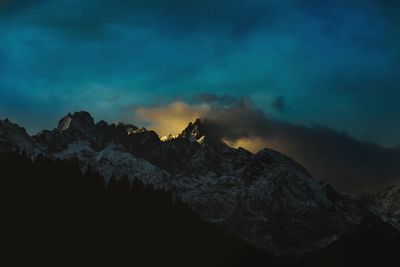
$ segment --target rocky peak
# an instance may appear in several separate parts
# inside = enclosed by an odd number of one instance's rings
[[[170,133],[168,135],[160,137],[160,140],[164,142],[166,142],[170,140],[172,140],[176,138],[176,136],[175,136]]]
[[[197,120],[193,123],[194,122],[190,122],[188,126],[183,130],[179,136],[180,137],[187,138],[194,141],[197,141],[204,138],[206,135],[206,133],[205,128],[201,119],[195,119]]]
[[[30,153],[30,154],[35,155],[41,152],[42,147],[34,140],[31,137],[24,128],[18,125],[13,123],[7,119],[3,120],[0,120],[0,150],[23,150]]]
[[[57,129],[61,131],[64,131],[69,129],[82,130],[86,129],[91,128],[94,126],[94,120],[92,116],[88,112],[84,111],[79,111],[81,112],[76,112],[72,114],[70,113],[61,119],[58,125]]]
[[[95,125],[94,120],[88,112],[84,111],[72,113],[74,114],[69,113],[60,120],[58,124],[57,128],[51,131],[42,131],[37,134],[33,138],[45,147],[48,151],[55,152],[59,152],[63,150],[68,148],[71,144],[79,142],[97,143],[96,136],[96,132],[100,132],[104,131],[108,133],[111,132],[108,130],[109,126],[106,122],[102,121]]]
[[[130,134],[139,134],[144,133],[149,131],[145,128],[143,127],[139,127],[141,128],[138,128],[132,131]]]
[[[95,126],[98,128],[107,128],[109,126],[108,123],[103,120],[99,121],[98,124],[97,122]]]
[[[26,133],[26,132],[25,128],[21,127],[20,126],[16,124],[11,122],[8,118],[3,119],[5,120],[0,120],[0,129],[1,133],[4,133],[7,129],[9,130],[13,129],[21,132]]]
[[[131,134],[136,133],[134,132],[138,130],[138,127],[135,126],[131,124],[125,124],[121,122],[117,123],[116,127],[119,128],[125,129],[124,130],[128,133],[126,134]]]

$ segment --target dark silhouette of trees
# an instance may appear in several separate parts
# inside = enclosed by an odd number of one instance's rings
[[[139,266],[157,266],[164,265],[183,266],[232,266],[231,261],[240,253],[250,252],[258,253],[253,248],[226,234],[217,227],[204,221],[192,212],[185,203],[176,199],[170,192],[163,190],[155,190],[152,185],[146,185],[138,180],[131,181],[126,177],[112,177],[108,183],[89,165],[83,175],[75,160],[62,161],[39,156],[32,161],[25,153],[12,152],[0,154],[1,192],[4,208],[2,214],[3,221],[6,225],[5,235],[2,241],[8,248],[10,254],[15,254],[15,258],[35,262],[35,259],[58,263],[85,261],[86,263],[93,264],[108,262],[113,265],[124,262]]]
[[[51,264],[53,266],[67,265],[71,266],[87,264],[91,266],[99,264],[113,266],[127,265],[138,266],[347,266],[342,262],[338,265],[326,264],[333,262],[360,243],[354,243],[355,238],[350,237],[339,246],[334,246],[304,262],[273,257],[267,255],[222,231],[218,226],[206,222],[193,213],[189,207],[168,191],[155,189],[152,185],[146,185],[138,180],[131,181],[126,177],[112,177],[108,183],[90,166],[82,173],[76,160],[61,161],[40,156],[34,159],[29,158],[25,153],[9,152],[0,154],[0,171],[1,217],[2,225],[1,236],[2,252],[17,265]],[[382,241],[396,249],[397,243],[393,243],[389,236]],[[377,235],[373,242],[380,239]]]

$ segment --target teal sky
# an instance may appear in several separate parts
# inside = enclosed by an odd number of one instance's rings
[[[165,105],[178,99],[191,103],[193,97],[203,94],[229,95],[235,97],[248,97],[255,106],[270,116],[293,123],[306,125],[319,124],[347,133],[360,139],[372,141],[389,146],[400,143],[400,23],[400,4],[388,0],[306,1],[283,0],[182,1],[172,0],[123,1],[97,0],[90,1],[64,0],[53,1],[46,0],[0,0],[0,117],[8,117],[34,132],[42,128],[53,128],[61,116],[68,112],[82,109],[90,111],[96,118],[112,121],[129,120],[135,107]]]

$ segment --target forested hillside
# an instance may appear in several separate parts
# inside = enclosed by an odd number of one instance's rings
[[[113,179],[108,183],[89,167],[83,175],[76,162],[53,160],[39,157],[32,161],[24,154],[12,152],[0,154],[0,179],[2,231],[3,259],[9,258],[16,264],[49,264],[54,265],[107,264],[112,267],[128,263],[133,266],[316,266],[323,262],[325,266],[350,266],[354,264],[361,264],[372,266],[381,262],[389,263],[390,257],[394,258],[399,247],[398,239],[385,234],[380,225],[367,225],[357,233],[346,236],[326,249],[301,261],[285,259],[269,256],[226,233],[218,227],[203,220],[191,211],[187,205],[168,192],[157,190],[138,181],[131,183],[127,178]],[[376,228],[381,232],[373,232]]]

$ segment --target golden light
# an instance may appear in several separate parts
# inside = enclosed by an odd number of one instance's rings
[[[176,101],[164,107],[142,108],[137,109],[135,113],[136,119],[150,122],[149,128],[156,131],[160,136],[171,134],[176,135],[180,133],[188,124],[188,123],[204,116],[210,109],[210,107],[206,105],[191,106],[181,101]]]

